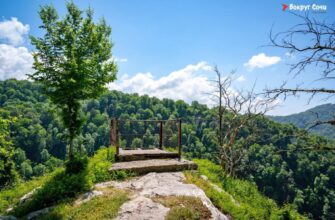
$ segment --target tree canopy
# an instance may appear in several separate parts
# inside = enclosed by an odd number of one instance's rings
[[[104,19],[95,24],[93,20],[93,12],[90,8],[84,12],[79,9],[73,2],[67,3],[67,13],[64,18],[60,18],[56,10],[53,6],[42,6],[39,12],[40,17],[42,21],[40,28],[44,30],[44,35],[40,37],[31,36],[31,41],[37,50],[33,53],[34,61],[33,67],[36,71],[28,77],[42,84],[45,92],[54,104],[61,109],[61,117],[64,124],[68,131],[68,135],[70,142],[69,154],[70,158],[73,156],[73,143],[74,139],[79,133],[83,122],[83,118],[80,112],[81,101],[86,99],[97,98],[106,90],[106,84],[116,79],[117,66],[112,59],[112,44],[110,40],[111,27],[107,25]]]

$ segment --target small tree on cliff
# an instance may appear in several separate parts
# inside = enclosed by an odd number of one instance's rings
[[[69,148],[69,161],[73,160],[74,152],[74,139],[80,132],[83,123],[83,119],[80,113],[81,107],[81,100],[99,97],[106,89],[106,84],[115,80],[117,71],[117,66],[111,59],[112,55],[111,50],[113,45],[110,40],[111,27],[107,25],[104,19],[97,23],[93,22],[93,12],[90,8],[85,12],[81,11],[73,2],[67,3],[67,15],[60,19],[54,7],[50,6],[42,6],[39,12],[39,14],[43,24],[39,27],[45,31],[43,37],[37,37],[31,36],[31,42],[35,46],[37,51],[33,53],[35,73],[29,75],[30,78],[42,84],[47,95],[54,104],[60,109],[62,121],[68,132]]]

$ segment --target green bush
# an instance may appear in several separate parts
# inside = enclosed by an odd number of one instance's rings
[[[88,161],[87,157],[82,157],[76,156],[72,161],[68,161],[66,164],[65,170],[61,170],[56,174],[38,190],[31,200],[16,208],[14,212],[16,216],[22,216],[30,212],[46,207],[51,206],[65,200],[70,199],[74,197],[80,193],[86,191],[90,189],[92,185],[92,179],[90,178],[88,166]]]
[[[126,178],[128,174],[121,172],[111,175],[108,170],[111,166],[115,156],[114,150],[109,148],[100,148],[92,158],[82,157],[76,156],[71,162],[67,162],[64,169],[59,170],[47,181],[43,184],[42,188],[38,189],[31,200],[25,203],[21,206],[16,207],[13,212],[14,215],[20,217],[30,212],[58,204],[65,201],[74,199],[79,194],[89,190],[92,187],[93,183],[96,183],[113,179],[121,179]]]
[[[59,172],[50,180],[44,184],[42,188],[38,190],[31,200],[16,208],[14,211],[15,216],[22,216],[30,212],[37,210],[54,205],[60,202],[74,197],[80,193],[91,189],[92,183],[89,177],[87,168],[78,173],[74,174],[70,174],[63,170]]]
[[[134,174],[129,172],[121,171],[110,172],[109,169],[110,169],[115,158],[115,149],[114,147],[112,148],[103,148],[99,149],[96,153],[89,161],[89,169],[91,178],[93,183],[97,183],[106,181],[111,180],[123,180],[131,176],[134,176]]]
[[[76,174],[81,172],[87,168],[88,162],[88,158],[86,156],[82,157],[78,155],[75,155],[72,160],[68,160],[65,164],[66,169],[66,173],[71,174]]]
[[[28,181],[20,181],[16,183],[12,186],[4,188],[0,190],[0,215],[4,213],[6,209],[13,205],[17,204],[20,198],[24,195],[36,188],[42,185],[46,182],[50,180],[59,170],[58,168],[58,170],[40,177],[33,178],[32,180]]]
[[[111,176],[109,172],[109,168],[112,166],[112,162],[114,161],[115,152],[115,148],[102,148],[97,151],[93,157],[89,159],[89,165],[90,177],[93,183],[97,183],[107,181],[111,179]]]

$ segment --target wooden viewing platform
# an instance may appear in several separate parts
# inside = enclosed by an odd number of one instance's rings
[[[124,150],[120,148],[118,158],[118,162],[113,164],[109,171],[111,172],[125,170],[123,171],[133,172],[137,174],[145,174],[151,172],[173,172],[187,170],[193,170],[197,169],[197,165],[194,162],[182,159],[179,159],[179,154],[176,152],[170,152],[158,149],[144,149],[128,150]]]
[[[187,170],[192,170],[197,169],[197,164],[191,161],[185,160],[181,158],[181,152],[182,146],[181,139],[182,135],[181,124],[181,119],[175,120],[178,124],[178,143],[177,152],[171,152],[163,150],[163,135],[164,123],[167,121],[161,120],[144,120],[142,121],[158,122],[160,129],[160,133],[159,148],[147,149],[141,149],[141,148],[129,150],[120,148],[119,145],[119,134],[118,119],[115,118],[111,120],[110,135],[110,144],[116,148],[116,152],[115,159],[117,162],[113,164],[109,171],[112,172],[124,170],[125,171],[133,172],[139,174],[143,174],[151,172],[173,172]]]

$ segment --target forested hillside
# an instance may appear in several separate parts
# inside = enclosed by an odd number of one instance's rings
[[[329,104],[331,103],[328,104],[320,105],[303,112],[286,116],[270,116],[270,118],[277,122],[289,124],[287,123],[290,123],[300,128],[305,129],[311,127],[317,120],[324,121],[330,120],[333,119],[335,110],[335,104]],[[324,124],[326,125],[321,125],[311,128],[310,131],[317,134],[330,138],[335,139],[335,128],[329,124]]]
[[[297,206],[299,211],[306,214],[315,219],[330,219],[334,217],[335,211],[335,158],[334,151],[324,150],[333,146],[333,142],[322,137],[310,134],[291,125],[277,123],[260,116],[257,120],[257,130],[252,130],[247,127],[243,129],[236,138],[238,145],[238,140],[247,136],[252,132],[257,132],[257,138],[253,145],[249,147],[237,173],[238,177],[252,181],[256,183],[261,192],[274,199],[281,205],[287,203],[292,203]],[[81,151],[91,155],[101,147],[109,145],[109,118],[116,117],[123,119],[170,119],[181,118],[183,122],[182,126],[183,134],[182,139],[184,156],[191,158],[206,158],[218,162],[218,149],[215,143],[216,127],[216,109],[210,109],[205,105],[195,102],[188,104],[183,101],[163,100],[135,94],[126,94],[116,91],[111,91],[104,95],[98,100],[90,100],[85,102],[83,111],[86,121],[80,137],[76,139],[75,144]],[[38,176],[50,171],[61,165],[66,155],[66,133],[59,118],[56,117],[56,109],[51,106],[47,98],[41,94],[41,86],[27,81],[8,80],[0,82],[0,118],[11,118],[12,122],[10,128],[11,138],[13,143],[15,164],[21,178],[28,179],[34,176]],[[154,125],[146,124],[122,124],[121,133],[130,134],[137,137],[132,139],[123,139],[121,144],[129,146],[144,145],[149,147],[155,144],[158,134]],[[172,125],[166,127],[166,135],[165,146],[173,145],[177,135]]]

